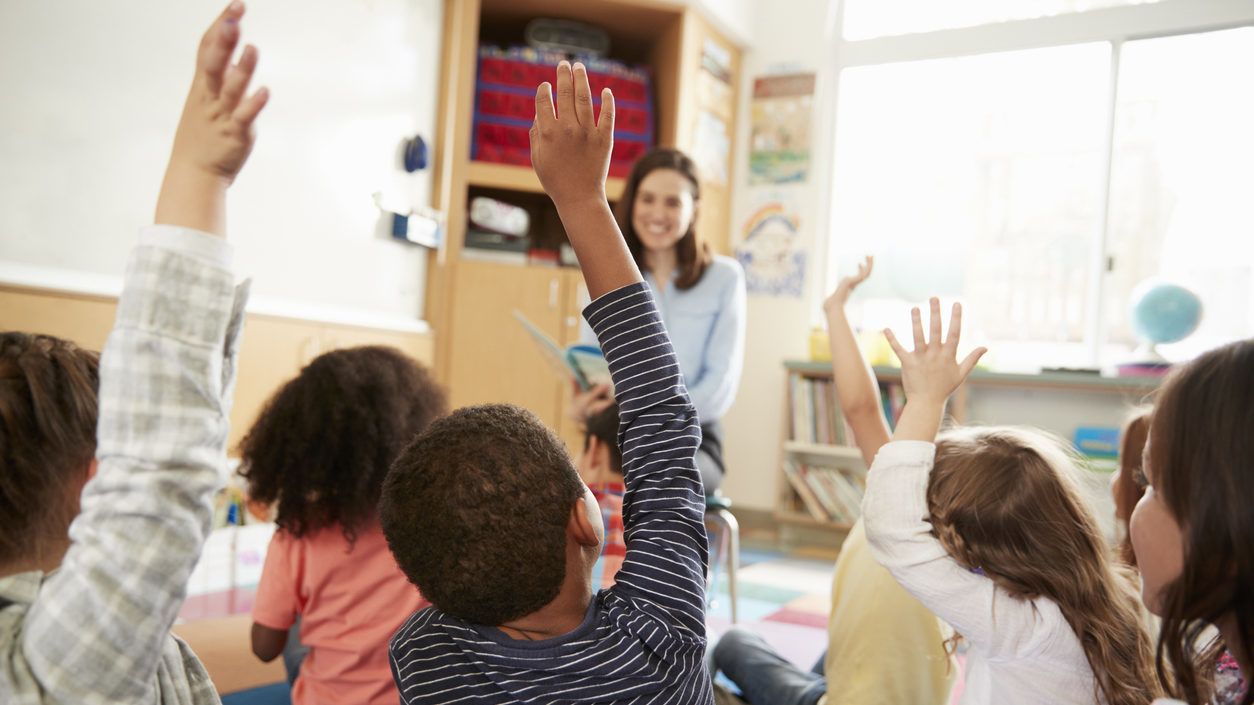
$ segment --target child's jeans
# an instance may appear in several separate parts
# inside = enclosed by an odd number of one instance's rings
[[[781,657],[760,637],[746,629],[732,628],[720,638],[714,649],[714,666],[738,686],[744,699],[753,705],[815,705],[826,692],[827,686],[823,673],[824,659],[820,658],[812,671],[806,673]]]

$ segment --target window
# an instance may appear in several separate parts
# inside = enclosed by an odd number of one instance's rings
[[[1157,0],[844,0],[844,38],[853,40],[975,26],[997,22],[1027,19],[1079,12],[1115,6],[1138,4]]]
[[[1108,365],[1127,360],[1136,342],[1128,320],[1131,296],[1139,283],[1158,276],[1187,285],[1204,298],[1203,325],[1192,338],[1160,350],[1173,360],[1254,333],[1254,128],[1254,85],[1245,74],[1254,63],[1254,26],[1135,40],[1069,41],[1036,48],[949,56],[912,60],[910,40],[903,44],[903,61],[885,57],[840,71],[828,254],[831,283],[866,254],[877,255],[877,274],[861,294],[863,327],[902,329],[901,300],[916,302],[933,293],[967,302],[967,342],[993,345],[992,366],[1008,369]],[[1114,1],[1003,2],[958,2],[964,8],[995,7],[1020,17],[1126,3]],[[859,8],[873,0],[846,0],[846,29]],[[935,56],[934,38],[919,34],[919,43],[934,42],[921,54]],[[1007,42],[1000,36],[987,45],[1001,48]],[[912,3],[874,1],[876,7]]]
[[[1254,335],[1254,91],[1248,70],[1254,66],[1254,27],[1128,42],[1122,48],[1113,149],[1110,210],[1107,246],[1111,266],[1103,290],[1105,353],[1111,356],[1135,343],[1128,316],[1128,304],[1135,286],[1148,278],[1161,277],[1184,284],[1203,297],[1204,311],[1200,330],[1183,342],[1162,349],[1170,357],[1188,357],[1239,337]]]

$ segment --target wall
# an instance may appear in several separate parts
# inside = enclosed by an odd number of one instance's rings
[[[812,322],[811,302],[818,302],[821,273],[821,236],[816,227],[826,203],[821,176],[815,174],[804,184],[788,187],[788,193],[800,212],[803,246],[809,254],[805,296],[801,299],[751,296],[748,301],[748,323],[745,368],[736,403],[724,420],[729,470],[722,489],[738,506],[772,510],[776,499],[784,399],[783,361],[807,356],[807,332]],[[756,189],[748,184],[748,140],[751,117],[750,105],[754,77],[779,67],[817,71],[829,58],[824,36],[830,0],[789,0],[787,13],[772,3],[753,3],[752,44],[744,62],[741,115],[736,144],[736,206],[732,215],[733,243],[740,241],[740,225],[754,212]],[[821,129],[812,132],[816,144],[813,158],[816,168],[824,162]],[[825,76],[820,72],[820,92]]]
[[[327,305],[412,320],[421,315],[425,257],[418,250],[380,236],[381,219],[370,195],[377,190],[404,205],[429,203],[430,177],[407,175],[394,165],[401,137],[418,132],[432,138],[440,54],[441,0],[252,0],[244,22],[245,38],[261,51],[257,82],[271,87],[272,100],[260,120],[258,146],[231,194],[229,226],[240,272],[252,274],[257,298]],[[136,228],[149,222],[200,35],[226,0],[45,0],[0,3],[0,91],[6,107],[0,113],[0,263],[94,275],[120,276]]]

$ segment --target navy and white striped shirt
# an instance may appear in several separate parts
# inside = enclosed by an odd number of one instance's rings
[[[599,592],[590,603],[583,623],[569,634],[542,641],[518,641],[493,627],[471,624],[430,607],[414,614],[394,636],[389,648],[402,701],[407,705],[467,703],[535,704],[580,703],[709,705],[712,701],[711,681],[705,665],[704,578],[707,557],[703,491],[694,458],[701,433],[668,336],[646,284],[639,283],[603,295],[584,310],[608,361],[620,410],[620,433],[626,489],[623,506],[626,557],[613,587]]]

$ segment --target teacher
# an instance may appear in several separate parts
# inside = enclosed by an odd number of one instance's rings
[[[696,457],[707,496],[721,485],[724,472],[721,419],[734,402],[743,365],[746,305],[745,273],[734,259],[713,253],[698,237],[695,228],[700,206],[700,185],[694,161],[676,149],[658,148],[639,158],[629,175],[615,215],[633,257],[651,291],[674,346],[681,370],[704,435]],[[596,388],[575,396],[574,413],[582,419],[608,399],[608,388]]]

